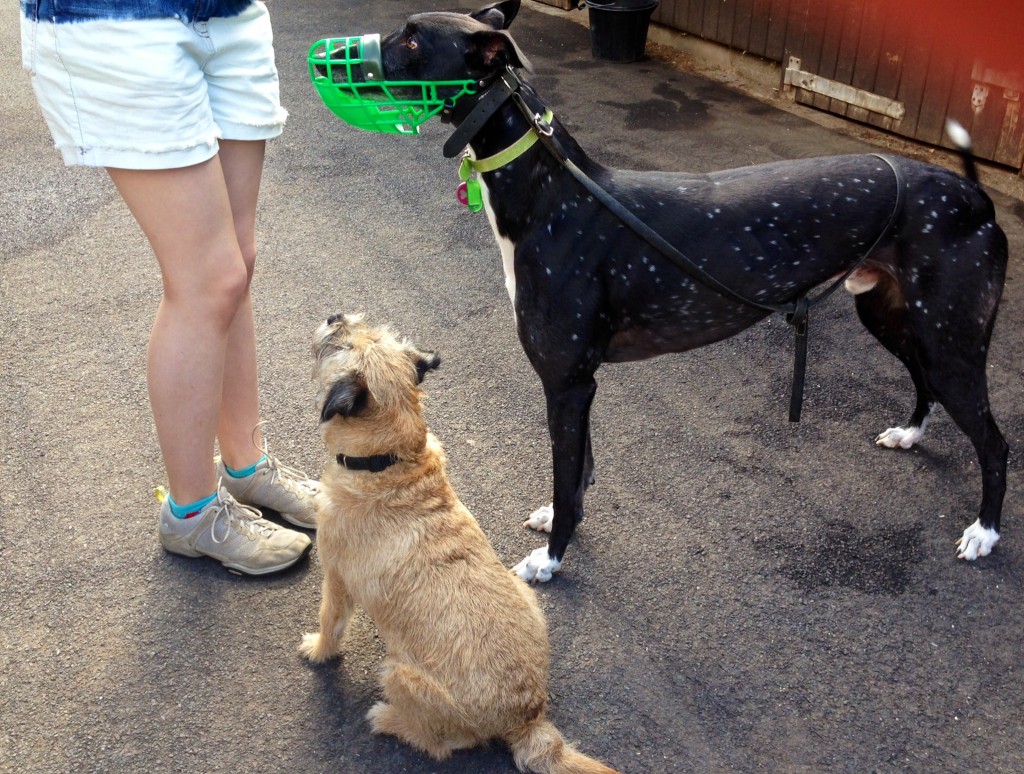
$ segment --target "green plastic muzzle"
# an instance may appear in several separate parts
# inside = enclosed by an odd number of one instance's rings
[[[343,121],[362,130],[396,134],[418,134],[419,126],[464,95],[474,93],[475,81],[387,81],[384,77],[379,34],[370,34],[361,36],[330,38],[318,41],[311,48],[308,55],[310,77],[324,104]]]

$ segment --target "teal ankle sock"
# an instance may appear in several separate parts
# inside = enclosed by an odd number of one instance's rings
[[[216,498],[217,492],[209,496],[192,503],[184,505],[178,505],[168,493],[167,499],[173,517],[180,519],[186,519],[194,517]]]
[[[233,478],[242,478],[252,475],[260,464],[266,459],[266,455],[263,455],[256,463],[243,469],[237,470],[230,467],[225,463],[224,467],[228,474]]]

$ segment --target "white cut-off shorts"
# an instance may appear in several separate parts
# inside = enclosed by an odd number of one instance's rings
[[[218,140],[266,140],[280,135],[288,114],[281,105],[269,14],[264,4],[258,1],[237,16],[187,24],[174,18],[143,20],[100,20],[58,24],[21,18],[23,66],[29,73],[43,115],[66,164],[133,169],[168,169],[188,166],[208,160],[218,152]]]

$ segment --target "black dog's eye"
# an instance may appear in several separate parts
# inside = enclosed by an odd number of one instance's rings
[[[410,50],[416,50],[418,47],[418,43],[415,37],[410,35],[406,38],[405,42],[405,46]]]

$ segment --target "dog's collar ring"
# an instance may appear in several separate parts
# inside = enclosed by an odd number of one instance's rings
[[[381,472],[401,460],[395,454],[382,455],[377,455],[365,457],[355,457],[342,454],[337,454],[336,459],[338,464],[347,469],[353,471],[363,471],[375,473]]]
[[[534,113],[533,122],[533,128],[539,136],[552,137],[554,130],[551,121],[553,117],[549,109],[543,116],[538,113]]]
[[[475,175],[496,170],[511,163],[521,156],[535,144],[541,135],[549,136],[554,132],[551,123],[555,117],[549,108],[543,115],[535,114],[531,127],[513,144],[497,154],[481,159],[473,159],[468,149],[463,155],[459,169],[459,177],[461,181],[457,189],[457,200],[472,212],[477,212],[484,208],[481,185]]]

